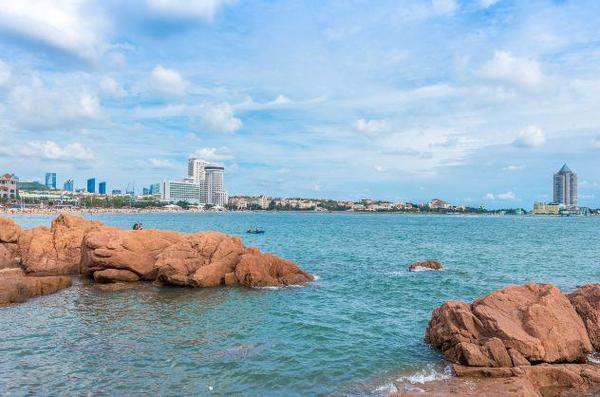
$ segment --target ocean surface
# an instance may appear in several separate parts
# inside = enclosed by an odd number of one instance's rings
[[[448,299],[470,300],[511,283],[550,282],[565,290],[600,279],[600,218],[509,217],[315,213],[262,213],[102,215],[88,217],[129,229],[134,222],[142,222],[145,228],[170,229],[185,232],[216,230],[240,236],[248,244],[293,260],[319,279],[306,287],[256,289],[242,288],[158,288],[148,284],[122,292],[104,292],[80,280],[74,287],[49,296],[35,298],[23,304],[0,309],[0,396],[49,395],[135,396],[140,395],[193,396],[381,396],[405,385],[444,376],[445,361],[421,341],[432,310]],[[407,272],[410,262],[435,258],[445,263],[444,272]],[[50,216],[17,216],[13,218],[23,226],[49,225]],[[243,232],[252,225],[265,228],[265,235],[248,235]]]

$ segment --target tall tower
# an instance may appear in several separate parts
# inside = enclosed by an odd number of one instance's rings
[[[205,168],[209,163],[203,160],[196,158],[190,158],[188,161],[188,178],[192,179],[194,183],[200,183],[205,180],[206,177]]]
[[[224,167],[216,165],[209,165],[205,167],[206,177],[206,203],[220,206],[224,206],[227,204],[226,195],[224,191],[223,186]]]
[[[565,163],[562,168],[554,175],[553,184],[553,201],[564,205],[567,207],[577,207],[578,203],[577,180],[577,175],[570,170],[568,166]]]

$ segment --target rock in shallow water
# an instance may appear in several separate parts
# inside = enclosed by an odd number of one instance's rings
[[[436,261],[424,261],[422,262],[416,262],[410,265],[409,267],[409,271],[414,272],[426,270],[442,270],[443,266],[440,262]]]
[[[71,286],[71,278],[67,276],[48,276],[42,277],[26,276],[22,269],[16,268],[4,269],[0,270],[0,306],[16,303],[22,303],[35,296],[51,294],[60,290]]]
[[[425,341],[441,351],[451,362],[471,366],[496,367],[508,367],[522,365],[527,363],[585,362],[586,355],[593,350],[587,331],[581,319],[565,295],[557,288],[548,284],[530,284],[521,286],[510,286],[494,292],[469,304],[455,301],[447,302],[433,312],[432,317],[426,332]]]

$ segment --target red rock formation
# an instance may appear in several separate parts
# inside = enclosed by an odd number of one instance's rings
[[[396,394],[397,397],[430,396],[475,396],[498,397],[539,397],[596,396],[600,395],[600,366],[587,364],[542,364],[542,365],[508,368],[497,368],[465,367],[454,365],[454,369],[457,376],[450,379],[437,381],[416,385],[417,390],[413,387],[406,387],[402,384],[397,385],[400,392]]]
[[[28,275],[56,275],[81,273],[99,283],[131,282],[141,280],[152,281],[156,280],[167,284],[200,287],[210,287],[224,285],[264,286],[298,284],[314,280],[313,276],[303,271],[294,263],[269,254],[260,253],[259,249],[245,247],[239,238],[215,232],[185,234],[169,231],[151,230],[131,231],[105,226],[101,223],[69,215],[61,215],[52,222],[51,228],[41,227],[23,230],[9,219],[0,219],[0,268],[20,266]]]
[[[470,305],[462,302],[450,301],[435,310],[426,332],[425,341],[441,351],[451,362],[471,366],[494,367],[508,367],[532,363],[584,362],[587,354],[593,350],[587,331],[581,319],[565,295],[552,285],[546,284],[530,284],[503,288],[475,301]]]
[[[80,270],[81,252],[81,243],[84,235],[92,230],[103,226],[101,222],[93,221],[69,215],[62,214],[53,221],[51,228],[43,227],[38,227],[22,231],[19,236],[18,242],[21,265],[27,274],[46,275],[78,274]]]
[[[157,280],[167,284],[200,287],[210,287],[225,285],[263,286],[297,284],[313,281],[314,277],[303,271],[294,263],[269,254],[260,253],[257,249],[244,247],[239,238],[215,232],[207,232],[188,235],[174,232],[154,230],[132,231],[106,227],[90,231],[84,238],[82,246],[82,273],[90,277],[97,278],[96,274],[102,272],[99,276],[104,282],[109,281],[111,277],[104,277],[105,271],[118,269],[133,273],[143,280]],[[114,281],[128,281],[114,278]]]
[[[418,262],[412,263],[409,267],[409,271],[413,272],[417,271],[426,270],[440,270],[444,267],[443,266],[440,262],[436,261],[426,261],[422,262]]]
[[[21,228],[10,219],[0,218],[0,269],[18,267],[20,262],[18,251],[18,240],[21,233]]]
[[[600,284],[588,284],[577,289],[572,293],[567,295],[571,303],[583,321],[593,346],[596,351],[600,351]]]
[[[50,276],[42,277],[26,276],[22,269],[18,268],[4,269],[0,270],[0,306],[7,305],[13,303],[21,303],[34,296],[50,294],[67,287],[71,286],[71,278],[67,276]]]

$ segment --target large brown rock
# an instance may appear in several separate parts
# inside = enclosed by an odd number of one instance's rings
[[[34,296],[50,294],[71,286],[71,278],[67,276],[48,276],[42,277],[28,276],[19,268],[13,268],[11,269],[4,269],[0,270],[0,306],[16,303],[22,303]]]
[[[581,319],[565,295],[557,288],[548,284],[527,284],[529,285],[507,287],[476,300],[470,305],[462,302],[450,301],[435,309],[426,332],[425,341],[441,351],[452,362],[469,366],[494,367],[506,367],[524,365],[526,361],[531,363],[584,362],[587,354],[593,350],[587,331]]]
[[[585,285],[575,290],[575,291],[568,295],[569,300],[583,321],[584,323],[593,346],[596,351],[600,351],[600,283]]]
[[[22,231],[20,227],[11,220],[4,218],[0,218],[0,269],[18,267],[20,262],[18,251],[18,240]]]
[[[294,263],[270,254],[260,253],[257,249],[245,247],[239,238],[216,232],[205,232],[193,234],[182,234],[170,231],[150,230],[135,231],[104,227],[93,230],[85,235],[82,245],[82,273],[90,278],[99,272],[109,269],[125,270],[133,273],[143,280],[157,280],[165,284],[199,287],[213,287],[223,285],[268,286],[299,284],[314,280],[313,276],[303,271]]]
[[[51,228],[43,227],[38,227],[22,231],[18,239],[19,253],[21,260],[21,265],[28,274],[47,275],[76,274],[80,273],[81,251],[81,245],[84,235],[92,230],[104,226],[101,222],[88,220],[70,215],[62,214],[53,220]]]
[[[99,283],[107,283],[130,282],[134,282],[139,280],[139,276],[137,274],[127,270],[111,269],[107,269],[94,272],[93,275],[94,280]]]

